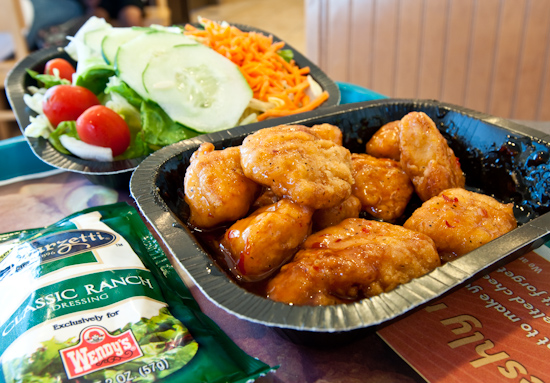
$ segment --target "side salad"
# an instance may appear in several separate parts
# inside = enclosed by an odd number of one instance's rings
[[[31,123],[25,129],[25,136],[45,138],[60,152],[90,160],[105,161],[121,160],[145,156],[164,146],[202,134],[228,129],[238,125],[254,122],[270,116],[259,117],[270,109],[279,110],[293,98],[299,99],[288,93],[281,94],[279,99],[271,93],[263,101],[250,80],[250,71],[246,71],[230,57],[209,46],[203,37],[199,36],[187,26],[182,28],[157,26],[124,28],[112,26],[103,19],[92,17],[79,30],[64,49],[76,65],[59,57],[47,62],[43,74],[29,69],[28,73],[39,85],[29,87],[29,94],[25,94],[24,101],[37,115],[30,118]],[[309,68],[302,68],[300,74],[306,82],[298,86],[291,84],[288,76],[280,81],[281,89],[301,89],[299,102],[314,108],[329,97],[307,74]],[[288,51],[281,50],[282,45],[275,45],[269,54],[284,58],[287,67],[295,66]],[[287,106],[289,113],[298,113],[304,109],[301,105]],[[201,20],[206,27],[212,22]],[[303,93],[307,87],[309,94]]]

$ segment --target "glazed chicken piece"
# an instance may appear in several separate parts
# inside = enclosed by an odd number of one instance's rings
[[[338,145],[343,145],[343,134],[341,130],[336,126],[326,123],[321,124],[315,125],[311,127],[311,130],[321,138],[324,139],[329,140],[333,142]]]
[[[246,215],[260,190],[260,185],[245,177],[240,164],[240,150],[237,146],[221,150],[215,150],[213,143],[203,143],[192,155],[184,179],[185,199],[190,209],[189,223],[198,228],[211,228],[221,223],[236,220]]]
[[[400,131],[399,120],[387,123],[377,130],[377,131],[366,144],[366,153],[378,158],[389,158],[399,162],[400,158],[400,148],[399,139]]]
[[[492,197],[460,188],[452,188],[445,191],[423,203],[404,224],[406,228],[424,233],[433,239],[443,262],[450,261],[475,249],[508,232],[517,227],[517,222],[513,213],[513,204],[502,204]]]
[[[315,210],[312,220],[313,222],[313,231],[315,232],[331,226],[335,225],[348,218],[358,218],[361,211],[361,202],[356,196],[352,195],[350,197],[338,205],[331,208]]]
[[[314,210],[308,207],[296,204],[289,200],[284,199],[276,203],[260,208],[249,216],[242,219],[233,224],[225,233],[222,239],[220,248],[225,255],[229,268],[237,278],[247,282],[257,281],[267,277],[293,256],[303,242],[311,232],[311,220]]]
[[[260,195],[254,202],[252,205],[252,209],[255,210],[265,206],[274,204],[279,201],[279,199],[273,192],[270,188],[266,188],[264,187]]]
[[[446,189],[459,187],[463,188],[465,184],[465,179],[458,160],[431,118],[422,112],[411,112],[402,118],[400,122],[400,162],[404,170],[412,181],[416,192],[422,201],[426,201]]]
[[[271,300],[298,305],[327,305],[352,302],[362,298],[374,296],[391,290],[400,285],[425,274],[441,264],[434,242],[426,235],[409,230],[397,225],[358,218],[349,218],[336,225],[309,236],[291,262],[282,267],[279,273],[268,282],[267,295]]]
[[[280,198],[288,198],[297,203],[317,209],[329,208],[339,204],[350,196],[353,182],[351,167],[351,154],[348,149],[336,144],[332,140],[323,139],[310,128],[297,125],[292,126],[281,125],[275,127],[262,129],[245,138],[241,146],[241,164],[245,175],[254,181],[270,188]]]
[[[410,179],[400,166],[399,162],[386,158],[377,158],[367,154],[359,154],[353,153],[352,158],[353,174],[355,181],[352,190],[353,195],[359,198],[362,206],[362,210],[374,217],[389,222],[393,222],[403,214],[414,192],[414,189]]]

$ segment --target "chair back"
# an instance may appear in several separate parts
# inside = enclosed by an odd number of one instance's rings
[[[306,14],[306,55],[336,81],[353,83],[394,98],[410,98],[433,99],[463,106],[500,117],[529,120],[550,120],[550,0],[376,0],[305,0]]]
[[[3,10],[0,13],[0,33],[10,37],[12,43],[14,48],[14,60],[17,61],[27,56],[29,52],[24,35],[24,29],[25,25],[21,7],[20,0],[0,0],[0,8]]]
[[[13,56],[0,62],[0,87],[2,94],[0,94],[0,139],[8,138],[18,133],[14,115],[10,108],[5,95],[5,81],[9,72],[17,62],[27,56],[29,52],[26,41],[24,37],[24,29],[25,25],[21,7],[20,0],[0,0],[0,31],[3,39],[7,39],[13,48]]]

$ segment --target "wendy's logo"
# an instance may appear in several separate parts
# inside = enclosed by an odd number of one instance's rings
[[[86,328],[81,332],[79,344],[60,350],[60,353],[67,377],[71,379],[113,366],[121,364],[143,356],[143,353],[131,330],[125,332],[118,335],[112,335],[104,328],[100,326],[91,326]]]

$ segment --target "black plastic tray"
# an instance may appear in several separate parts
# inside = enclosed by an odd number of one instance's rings
[[[48,164],[54,167],[83,174],[93,182],[118,189],[128,188],[131,174],[144,157],[110,162],[101,162],[81,159],[75,156],[60,153],[46,140],[42,138],[25,137],[35,155]],[[23,102],[23,96],[27,91],[27,87],[37,84],[27,73],[25,69],[32,69],[42,74],[46,63],[50,59],[60,57],[65,58],[74,64],[74,62],[61,47],[53,47],[34,52],[16,64],[7,76],[5,86],[8,99],[22,133],[30,122],[30,116],[37,115]],[[285,48],[293,51],[295,61],[299,67],[309,66],[311,75],[329,95],[328,100],[323,103],[320,108],[336,105],[340,103],[340,92],[338,86],[322,70],[285,42]],[[257,31],[269,36],[269,32],[239,24],[234,25],[244,31]],[[274,41],[281,41],[278,37],[273,36]]]
[[[354,330],[369,330],[395,319],[487,273],[494,268],[540,246],[550,238],[550,144],[548,135],[510,121],[451,105],[427,100],[397,100],[387,99],[342,105],[238,128],[199,137],[169,146],[154,153],[140,164],[131,178],[130,191],[140,210],[169,250],[205,295],[217,305],[240,318],[285,330],[289,334],[298,335],[336,333],[340,336],[352,334]],[[378,128],[387,122],[399,119],[411,111],[424,111],[433,119],[459,158],[466,177],[467,188],[491,195],[503,202],[514,202],[518,228],[469,253],[387,293],[354,303],[322,307],[294,306],[272,301],[249,292],[238,285],[220,269],[207,249],[186,225],[187,215],[183,199],[183,178],[191,155],[202,142],[211,142],[219,149],[240,144],[247,135],[259,129],[281,123],[311,125],[327,122],[339,126],[344,134],[344,145],[354,152],[364,152],[366,142]]]

